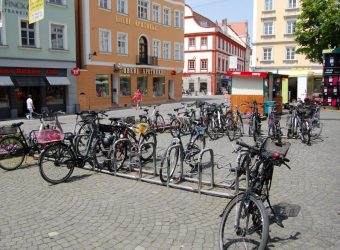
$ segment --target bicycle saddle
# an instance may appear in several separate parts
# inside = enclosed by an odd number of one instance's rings
[[[18,123],[14,123],[10,126],[15,127],[19,127],[24,124],[24,122],[20,122]]]
[[[112,122],[117,122],[121,120],[121,118],[120,118],[113,117],[108,119]]]
[[[143,109],[143,111],[148,112],[150,110],[148,109]]]

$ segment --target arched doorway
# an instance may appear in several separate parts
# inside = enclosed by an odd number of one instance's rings
[[[143,35],[139,40],[139,63],[142,64],[147,64],[148,62],[148,44],[147,40]]]

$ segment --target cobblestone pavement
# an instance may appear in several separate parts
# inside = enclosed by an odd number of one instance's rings
[[[40,177],[38,166],[25,164],[21,169],[10,172],[0,170],[0,249],[175,249],[218,249],[218,234],[220,215],[228,201],[227,199],[208,196],[112,176],[101,173],[76,168],[69,182],[51,186]],[[337,249],[340,244],[340,206],[339,202],[340,192],[339,178],[340,162],[340,113],[323,111],[321,116],[325,127],[322,138],[309,147],[296,140],[289,140],[292,144],[289,154],[291,171],[284,167],[276,168],[271,193],[273,206],[280,211],[284,211],[287,217],[283,222],[284,228],[271,224],[269,249]],[[235,159],[230,141],[225,137],[213,142],[209,140],[207,146],[213,148],[216,154],[223,156],[232,163]],[[60,118],[66,131],[72,131],[74,116],[65,116]],[[116,116],[141,113],[142,112],[130,109],[111,112]],[[26,121],[23,126],[25,131],[38,126],[38,121]],[[159,136],[160,147],[165,147],[169,142],[169,135]],[[178,103],[162,107],[164,114]],[[13,121],[2,121],[0,125],[11,123]],[[250,142],[250,138],[243,139]]]

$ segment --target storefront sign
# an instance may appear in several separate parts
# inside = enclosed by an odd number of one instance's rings
[[[3,13],[15,14],[23,16],[27,16],[28,14],[28,1],[26,0],[2,0],[3,4]]]
[[[248,77],[265,78],[267,77],[267,73],[263,72],[248,72],[232,71],[228,71],[227,74],[229,76],[237,76]]]
[[[44,0],[29,0],[29,24],[31,24],[39,21],[43,19],[44,19]]]
[[[4,67],[0,67],[0,75],[5,76],[16,76],[21,75],[40,76],[67,76],[67,72],[66,69],[55,69],[35,68],[16,68]]]
[[[116,22],[119,23],[130,25],[131,21],[129,17],[116,16]]]
[[[73,74],[71,75],[78,76],[79,76],[80,72],[80,69],[76,67],[74,68],[73,68],[71,72]]]
[[[140,68],[123,68],[122,72],[124,73],[122,74],[136,74],[153,75],[160,75],[162,74],[162,70],[156,69]]]
[[[135,22],[135,26],[138,27],[154,31],[156,31],[156,29],[157,29],[155,25],[151,23],[144,22],[137,20]]]

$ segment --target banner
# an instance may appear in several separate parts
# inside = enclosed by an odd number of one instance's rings
[[[0,0],[0,29],[2,26],[2,17],[3,19],[2,14],[3,16],[2,9],[2,0]]]
[[[229,69],[237,69],[237,65],[238,59],[237,61],[237,56],[230,56],[229,59]]]
[[[41,20],[44,18],[44,0],[29,0],[29,24],[31,24]]]

